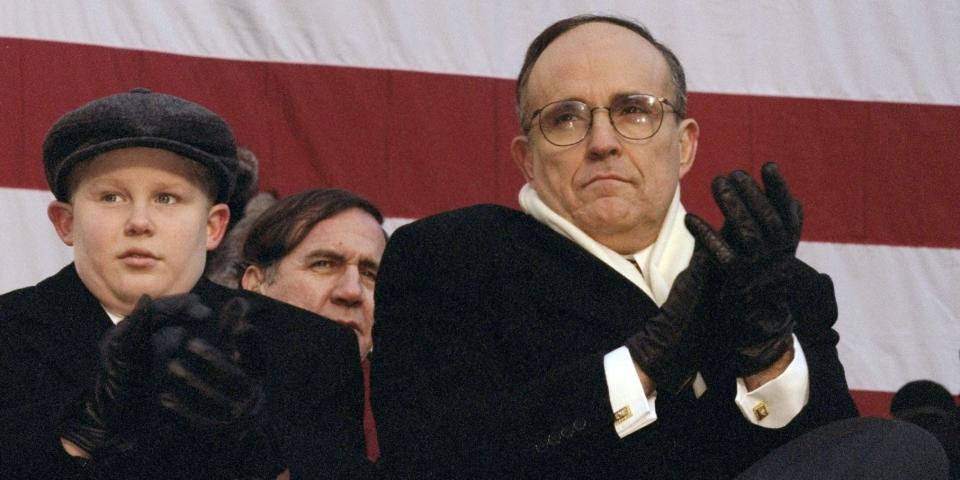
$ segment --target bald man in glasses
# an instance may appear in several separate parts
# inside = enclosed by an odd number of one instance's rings
[[[579,16],[556,22],[532,42],[517,82],[517,103],[523,134],[512,140],[511,153],[527,182],[518,195],[523,212],[489,204],[447,212],[398,229],[384,253],[376,294],[378,363],[373,373],[383,462],[399,476],[582,478],[727,478],[736,474],[777,446],[818,425],[856,414],[836,351],[836,307],[831,280],[795,259],[803,215],[775,165],[764,166],[762,187],[742,171],[715,180],[714,195],[726,219],[720,232],[683,209],[678,182],[694,165],[699,133],[697,122],[687,116],[684,71],[674,54],[636,23],[615,17]]]

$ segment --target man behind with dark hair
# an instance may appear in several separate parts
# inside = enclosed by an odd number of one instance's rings
[[[637,23],[609,16],[578,16],[548,26],[531,44],[517,82],[517,108],[523,133],[512,140],[511,153],[527,182],[518,194],[522,212],[490,204],[435,215],[396,230],[385,253],[377,293],[375,404],[379,415],[384,467],[403,478],[729,478],[786,441],[821,424],[856,414],[837,355],[836,306],[831,280],[795,258],[803,221],[800,207],[774,164],[762,167],[762,187],[742,170],[714,180],[712,193],[726,220],[720,233],[683,209],[679,180],[692,168],[698,146],[699,124],[686,116],[686,88],[683,70],[674,54]]]
[[[381,259],[386,243],[382,214],[371,202],[348,191],[337,189],[315,189],[292,195],[278,201],[257,218],[243,244],[239,273],[241,287],[294,305],[324,316],[353,329],[357,336],[364,377],[364,427],[366,439],[366,457],[373,463],[379,456],[374,420],[369,401],[369,379],[374,313],[374,291]]]

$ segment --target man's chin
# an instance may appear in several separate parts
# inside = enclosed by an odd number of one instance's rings
[[[350,328],[356,332],[358,336],[365,334],[360,323],[356,320],[350,320],[339,317],[321,312],[318,313],[318,314],[340,325]]]
[[[588,207],[583,209],[574,217],[575,223],[582,230],[609,233],[628,229],[635,224],[637,216],[637,205],[631,204],[620,198],[603,198],[592,202]]]

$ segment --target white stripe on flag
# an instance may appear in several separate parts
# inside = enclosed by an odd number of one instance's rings
[[[50,192],[24,189],[0,188],[0,233],[0,250],[3,260],[0,273],[0,293],[34,284],[58,271],[73,259],[73,251],[60,240],[46,214],[47,206],[54,197]]]
[[[32,285],[55,273],[73,260],[73,251],[60,240],[46,215],[46,207],[54,197],[49,191],[0,187],[0,232],[4,232],[0,239],[0,250],[3,260],[0,272],[0,294],[19,288]],[[412,221],[408,218],[385,218],[384,229],[390,234],[399,227]]]
[[[586,11],[579,0],[519,3],[458,1],[265,2],[257,0],[203,1],[186,0],[105,2],[98,0],[19,0],[0,3],[0,36],[52,40],[209,57],[437,72],[514,79],[522,61],[523,51],[537,33],[555,20]],[[757,0],[713,3],[694,0],[662,2],[608,1],[591,2],[592,11],[630,16],[649,26],[655,35],[675,50],[687,69],[690,90],[702,92],[960,105],[960,4],[954,0],[928,0],[919,8],[914,2],[872,0],[780,2]]]
[[[938,381],[954,392],[960,390],[960,298],[956,283],[960,277],[960,249],[919,248],[809,242],[802,242],[797,255],[822,272],[830,274],[834,281],[840,311],[837,329],[840,334],[839,350],[851,389],[895,391],[908,381],[924,378]]]
[[[960,391],[960,361],[957,354],[960,347],[960,296],[956,295],[956,282],[960,275],[960,249],[944,249],[802,242],[798,255],[820,271],[830,274],[835,284],[840,310],[837,330],[841,333],[840,352],[851,389],[895,391],[907,381],[923,378],[935,379],[952,391]],[[0,293],[33,284],[57,271],[72,260],[72,251],[63,245],[46,217],[46,206],[53,197],[46,191],[0,188],[0,200],[4,213],[0,218],[0,252],[4,253],[3,271],[0,275]],[[404,218],[387,218],[384,226],[389,233],[412,220]]]

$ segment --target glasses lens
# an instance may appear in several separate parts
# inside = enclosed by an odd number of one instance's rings
[[[610,111],[613,124],[619,133],[627,138],[636,140],[645,139],[653,136],[659,130],[663,117],[663,105],[657,98],[649,95],[632,95],[616,99],[610,107]]]
[[[578,101],[560,101],[545,106],[540,113],[540,128],[547,140],[556,145],[561,146],[571,145],[577,143],[586,135],[591,123],[591,115],[588,105]]]

